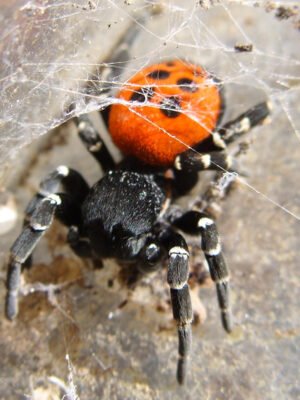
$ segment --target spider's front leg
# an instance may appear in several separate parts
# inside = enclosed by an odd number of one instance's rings
[[[202,239],[201,241],[201,245],[207,261],[212,279],[216,285],[219,307],[220,307],[222,324],[226,332],[230,333],[232,330],[232,320],[230,303],[229,298],[229,275],[226,264],[221,249],[221,245],[219,235],[217,231],[216,225],[212,219],[206,214],[195,211],[188,211],[176,220],[172,222],[173,225],[185,232],[192,234],[200,234]]]
[[[170,293],[174,319],[177,321],[178,329],[178,336],[179,344],[178,351],[179,355],[177,367],[177,379],[179,384],[183,384],[185,380],[187,369],[188,358],[190,351],[192,339],[191,324],[193,318],[193,314],[191,301],[188,283],[187,283],[189,275],[189,254],[188,247],[184,238],[179,234],[169,229],[166,236],[163,240],[168,252],[169,261],[168,268],[167,280],[170,287]]]
[[[8,319],[14,319],[18,312],[18,295],[19,291],[22,267],[26,261],[31,255],[38,242],[52,224],[55,215],[67,226],[74,225],[81,226],[81,216],[80,205],[89,190],[88,185],[79,173],[64,166],[61,166],[51,173],[41,182],[39,193],[33,197],[26,209],[26,215],[23,230],[11,248],[10,261],[9,265],[6,285],[7,289],[5,312]],[[66,193],[57,193],[61,185]]]
[[[6,287],[7,287],[6,303],[5,308],[6,315],[8,319],[12,319],[18,314],[18,295],[20,284],[21,270],[23,265],[31,254],[36,245],[47,229],[51,224],[56,208],[61,202],[60,197],[55,195],[51,195],[41,201],[40,201],[29,219],[28,224],[14,243],[11,249],[10,262],[8,271]]]

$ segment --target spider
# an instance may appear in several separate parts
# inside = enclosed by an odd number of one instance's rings
[[[232,332],[232,321],[229,297],[229,275],[223,255],[215,222],[210,216],[196,209],[184,210],[174,205],[174,200],[190,191],[198,181],[199,171],[208,170],[231,171],[232,161],[226,152],[226,145],[265,121],[270,111],[269,103],[265,102],[256,105],[230,122],[221,124],[224,107],[223,95],[219,81],[200,66],[180,60],[171,60],[144,68],[130,79],[117,95],[118,100],[103,114],[114,142],[125,155],[124,160],[116,164],[87,114],[77,117],[78,132],[83,143],[104,169],[104,176],[90,188],[82,176],[76,171],[62,165],[52,172],[41,182],[39,191],[30,202],[26,210],[24,228],[12,247],[7,280],[6,315],[9,319],[16,318],[18,311],[18,296],[22,267],[30,257],[38,242],[50,226],[55,216],[68,228],[67,242],[79,257],[112,258],[145,272],[158,268],[167,260],[167,281],[170,287],[171,305],[178,329],[178,347],[177,380],[182,385],[185,380],[192,339],[191,328],[193,314],[189,289],[189,250],[184,233],[198,236],[216,289],[222,324],[226,332]]]

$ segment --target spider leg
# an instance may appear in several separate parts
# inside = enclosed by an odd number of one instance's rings
[[[215,151],[210,153],[204,154],[199,153],[192,149],[184,152],[178,155],[175,159],[174,164],[174,168],[179,171],[182,170],[190,172],[196,171],[209,170],[221,170],[225,172],[231,169],[232,163],[232,158],[225,152]]]
[[[94,96],[106,98],[110,96],[114,86],[118,87],[120,83],[119,77],[123,72],[126,65],[130,59],[130,49],[138,34],[139,24],[130,24],[128,29],[116,44],[112,52],[112,56],[108,57],[106,61],[100,65],[99,69],[97,69],[89,80],[85,90],[89,98]],[[75,122],[78,128],[79,136],[82,141],[89,152],[98,162],[105,172],[115,167],[115,163],[112,157],[95,127],[90,119],[88,114],[84,114],[75,118]],[[104,121],[106,126],[108,126],[109,106],[99,111]]]
[[[40,182],[40,186],[39,191],[37,195],[41,197],[45,197],[49,195],[57,192],[62,189],[65,192],[71,194],[77,201],[81,203],[83,201],[89,190],[89,187],[84,178],[76,171],[62,164],[50,173]]]
[[[11,257],[8,271],[6,287],[7,287],[6,304],[5,309],[7,318],[12,319],[18,314],[18,293],[20,284],[21,268],[24,263],[31,254],[36,245],[45,232],[49,227],[51,225],[56,208],[61,202],[60,196],[55,195],[50,195],[38,203],[27,224],[11,248]]]
[[[208,264],[212,280],[215,282],[219,306],[220,307],[222,324],[226,332],[230,333],[232,330],[232,321],[229,297],[229,274],[227,268],[226,263],[222,254],[220,241],[215,222],[206,214],[195,211],[188,211],[181,217],[174,221],[172,221],[173,225],[185,232],[192,234],[201,234],[201,246]]]
[[[90,119],[88,114],[84,114],[75,118],[75,122],[78,128],[79,136],[85,146],[89,152],[98,162],[101,166],[104,172],[105,172],[115,167],[115,163],[112,157],[105,144],[101,138],[98,132]]]
[[[81,225],[81,216],[80,205],[87,193],[88,189],[88,185],[79,173],[64,166],[61,166],[47,176],[41,183],[39,193],[33,197],[26,210],[26,216],[23,230],[11,248],[10,260],[6,284],[7,290],[5,310],[8,319],[13,319],[18,314],[18,296],[22,267],[31,254],[41,238],[45,233],[52,223],[54,216],[56,216],[66,225]],[[60,186],[64,188],[67,193],[56,193]]]
[[[240,115],[235,119],[228,122],[211,135],[208,139],[199,144],[195,149],[190,149],[178,155],[174,162],[174,168],[177,170],[197,171],[206,170],[220,170],[225,172],[231,169],[232,165],[232,160],[230,156],[228,156],[225,150],[227,145],[248,132],[254,127],[265,122],[271,111],[271,104],[268,102],[263,102],[254,106],[250,109]]]
[[[187,369],[188,359],[191,347],[192,338],[191,323],[193,318],[193,314],[191,300],[188,283],[187,283],[189,275],[189,267],[188,263],[189,257],[189,253],[187,244],[183,236],[170,229],[163,234],[162,241],[168,252],[168,267],[167,280],[170,287],[171,303],[172,304],[173,316],[177,323],[179,345],[178,350],[179,357],[177,367],[177,379],[179,384],[183,384],[185,380]]]
[[[218,128],[218,132],[223,140],[227,145],[231,143],[238,138],[248,132],[254,127],[260,124],[265,123],[271,111],[271,102],[263,102],[258,104],[257,104],[245,112],[240,115],[235,119],[228,122],[219,129]]]

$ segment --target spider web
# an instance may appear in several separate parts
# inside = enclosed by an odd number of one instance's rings
[[[191,370],[191,390],[185,390],[184,398],[226,399],[254,398],[297,398],[300,394],[297,378],[299,367],[299,318],[297,314],[299,293],[296,250],[299,245],[300,206],[297,171],[300,146],[300,116],[299,2],[279,1],[117,1],[16,1],[2,5],[1,48],[1,82],[0,160],[2,167],[2,179],[8,186],[24,175],[25,166],[35,160],[35,166],[25,185],[26,196],[16,189],[19,201],[26,203],[41,177],[52,168],[63,163],[82,171],[91,183],[98,179],[98,171],[82,157],[73,138],[62,139],[70,142],[67,152],[62,145],[39,159],[35,156],[42,143],[57,143],[47,132],[80,114],[100,109],[116,101],[113,95],[132,75],[147,65],[172,58],[181,58],[201,64],[220,79],[226,90],[226,120],[233,118],[257,103],[268,99],[273,103],[272,121],[249,135],[250,150],[240,159],[247,176],[236,179],[242,184],[224,205],[220,225],[227,257],[232,267],[235,318],[239,329],[233,338],[225,339],[217,320],[214,291],[202,290],[210,317],[203,328],[194,332],[194,348],[199,357],[193,356]],[[158,334],[162,316],[152,315],[152,311],[141,312],[133,307],[121,314],[107,310],[116,310],[122,296],[116,290],[107,294],[112,300],[108,301],[97,291],[103,303],[97,303],[101,316],[86,318],[86,311],[96,299],[81,287],[71,289],[64,300],[57,295],[59,284],[52,288],[38,287],[36,291],[46,291],[60,318],[52,311],[41,329],[39,318],[35,318],[32,329],[24,319],[28,334],[17,350],[22,354],[33,338],[44,359],[53,365],[48,373],[44,362],[36,361],[43,373],[35,374],[33,368],[18,384],[6,374],[2,378],[12,393],[30,393],[26,398],[38,398],[45,393],[61,398],[128,398],[132,399],[179,398],[174,378],[176,338],[172,331]],[[50,252],[42,246],[37,251],[36,262],[45,263],[45,259],[64,254],[68,261],[72,257],[66,248]],[[133,29],[128,60],[114,58],[119,44],[123,43],[129,28]],[[17,334],[4,324],[5,331],[14,341],[2,342],[9,360]],[[49,328],[50,356],[46,354],[41,333]],[[14,229],[3,241],[3,254],[17,233]],[[81,274],[69,274],[68,282],[82,280]],[[103,287],[103,276],[96,281],[106,294],[108,289]],[[109,374],[111,364],[116,376]],[[112,74],[107,74],[108,62]],[[98,116],[94,116],[96,123],[100,124]],[[27,354],[28,365],[33,363]],[[220,184],[229,177],[225,174]],[[74,261],[76,272],[79,261]],[[15,373],[13,362],[9,367]]]

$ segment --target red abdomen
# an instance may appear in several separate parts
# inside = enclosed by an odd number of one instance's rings
[[[117,96],[120,102],[112,106],[109,115],[109,129],[115,143],[124,154],[133,156],[148,164],[158,166],[171,166],[177,155],[207,138],[215,128],[222,108],[220,91],[214,79],[201,67],[182,61],[171,61],[166,63],[156,64],[145,68],[128,80]]]

